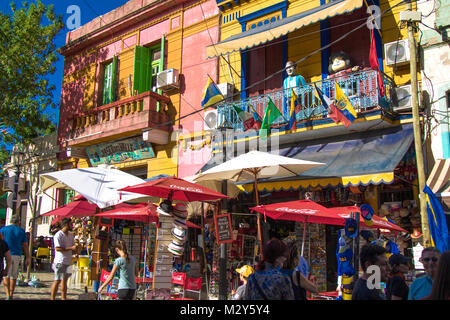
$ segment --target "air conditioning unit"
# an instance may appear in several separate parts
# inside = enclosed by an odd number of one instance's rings
[[[204,116],[204,130],[213,130],[217,128],[217,109],[213,109],[211,110],[205,111]]]
[[[179,89],[179,71],[176,69],[171,68],[171,69],[164,70],[158,73],[157,76],[157,81],[156,88],[159,89],[164,90]]]
[[[412,90],[411,85],[406,85],[395,88],[396,96],[396,102],[393,108],[394,112],[398,112],[411,110],[412,106],[412,98],[411,94]]]
[[[12,188],[11,190],[9,183],[10,179],[9,177],[4,177],[2,181],[2,187],[3,191],[5,191],[12,192]]]
[[[224,97],[225,98],[232,97],[234,88],[233,84],[227,83],[219,83],[221,84],[217,84],[217,87],[220,91]]]
[[[384,44],[385,58],[386,65],[390,66],[395,64],[400,65],[408,63],[410,60],[410,53],[409,48],[408,39],[401,39],[401,40],[388,43]]]

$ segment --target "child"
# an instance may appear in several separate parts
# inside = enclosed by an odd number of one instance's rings
[[[232,297],[232,300],[243,300],[244,298],[245,286],[246,288],[248,278],[250,275],[254,273],[254,269],[250,266],[249,265],[245,265],[235,271],[240,274],[240,279],[243,283],[242,285],[238,287],[235,293]]]
[[[99,287],[98,292],[100,292],[111,282],[114,277],[116,271],[119,270],[118,300],[133,300],[135,295],[136,289],[136,283],[135,278],[138,271],[136,261],[134,257],[128,254],[125,242],[121,240],[116,241],[115,250],[120,257],[114,261],[114,265],[110,274],[105,282]]]

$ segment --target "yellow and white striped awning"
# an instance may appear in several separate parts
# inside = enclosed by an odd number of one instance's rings
[[[337,15],[351,12],[362,7],[364,1],[360,0],[337,0],[304,12],[252,29],[230,37],[227,39],[207,47],[207,58],[224,55],[236,51],[248,49],[268,42],[286,35],[305,26],[318,22]]]

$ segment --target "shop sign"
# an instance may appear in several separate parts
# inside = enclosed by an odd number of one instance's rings
[[[216,215],[214,219],[215,221],[216,236],[217,242],[218,244],[232,242],[233,240],[232,230],[231,225],[231,219],[230,214],[223,214],[221,215]]]
[[[100,164],[110,164],[129,161],[141,160],[155,157],[154,151],[150,143],[140,138],[131,138],[128,139],[110,143],[104,143],[86,147],[86,152],[93,167]]]

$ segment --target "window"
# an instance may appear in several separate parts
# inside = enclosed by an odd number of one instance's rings
[[[103,70],[102,95],[102,99],[101,104],[104,105],[114,102],[116,99],[117,75],[116,77],[117,69],[117,57],[115,56],[111,61],[103,65]]]
[[[136,46],[135,49],[134,72],[133,87],[133,94],[140,94],[147,91],[152,91],[162,93],[156,87],[156,80],[158,72],[162,71],[164,67],[164,51],[165,41],[163,36],[160,44],[150,47]]]
[[[75,191],[73,190],[65,190],[64,199],[64,203],[65,205],[72,201],[71,199],[75,196]]]

